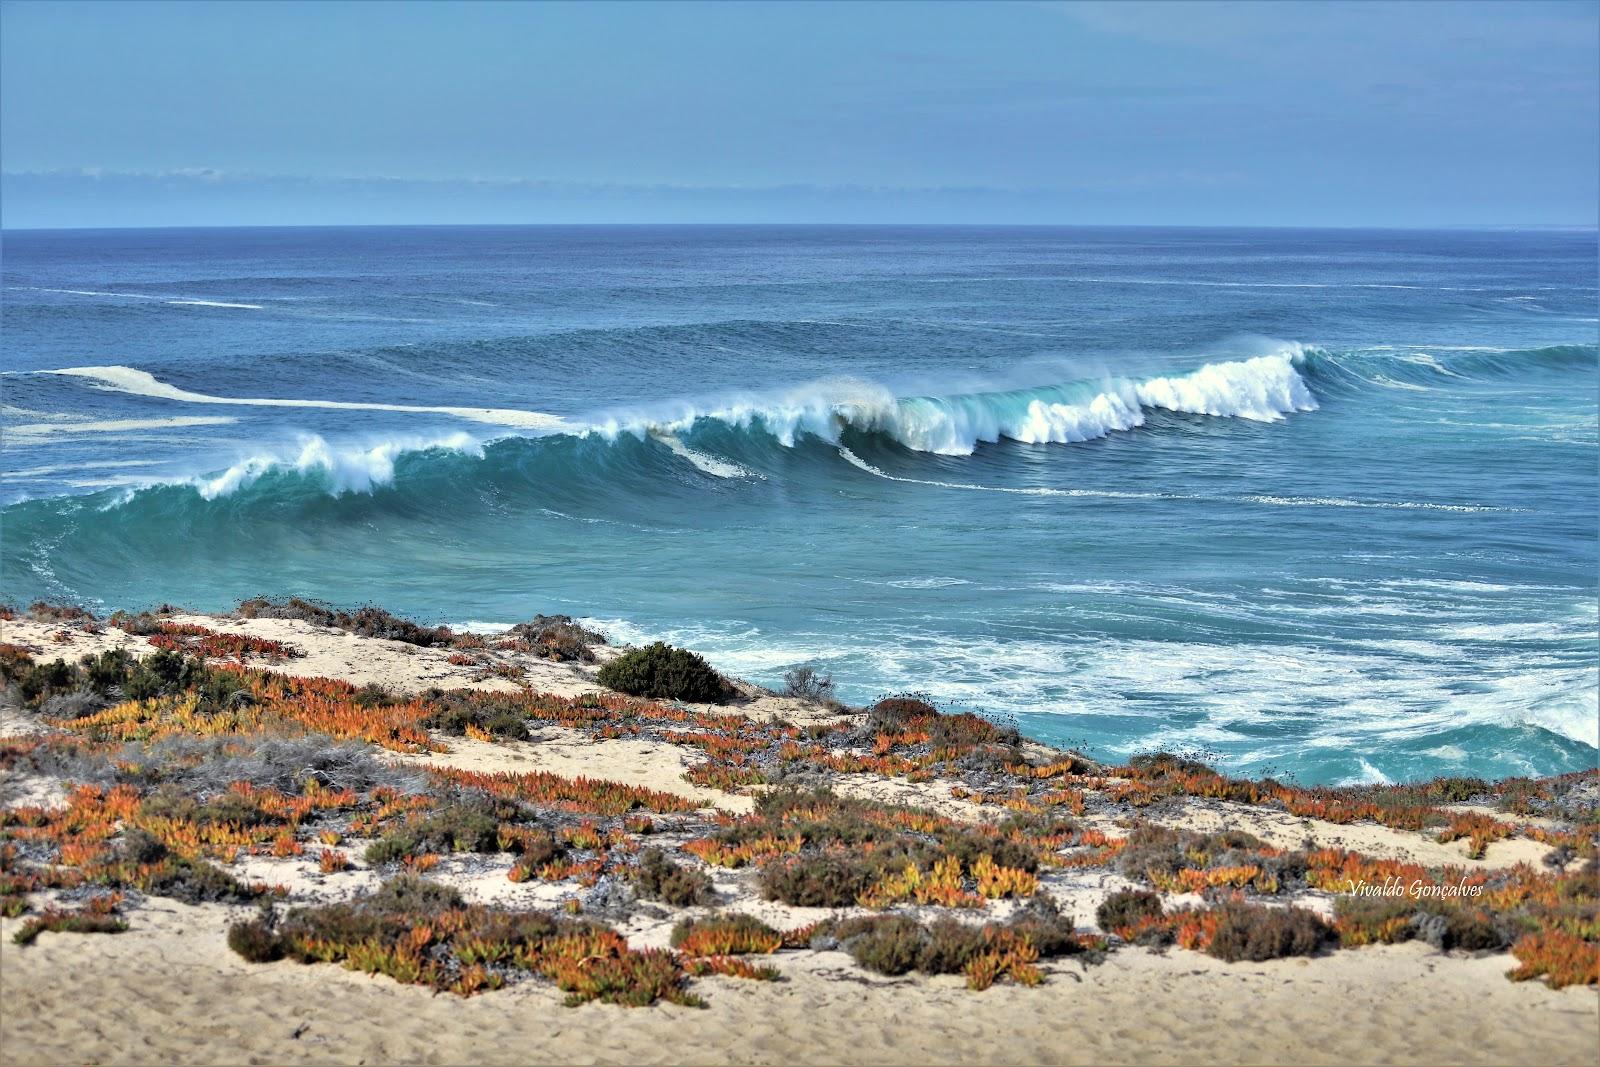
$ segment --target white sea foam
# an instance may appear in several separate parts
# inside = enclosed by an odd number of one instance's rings
[[[526,429],[549,430],[561,428],[566,422],[558,416],[517,409],[433,406],[309,399],[248,398],[217,396],[185,390],[159,380],[147,372],[124,366],[70,367],[46,373],[90,379],[105,388],[121,392],[194,404],[342,410],[366,410],[411,413],[441,414],[481,423]]]
[[[1126,740],[1113,748],[1121,754],[1156,749],[1233,748],[1237,762],[1291,761],[1308,750],[1369,752],[1426,742],[1442,733],[1474,726],[1532,726],[1600,748],[1594,669],[1550,670],[1535,657],[1508,650],[1491,658],[1470,651],[1446,661],[1371,644],[1237,644],[1128,638],[1089,632],[1077,637],[1029,638],[971,635],[953,641],[947,633],[911,627],[877,635],[872,641],[803,632],[776,638],[745,622],[705,623],[658,628],[610,618],[585,621],[628,643],[662,640],[693,648],[735,674],[770,683],[800,663],[822,664],[869,682],[847,700],[900,689],[927,692],[938,701],[1016,714],[1116,716]],[[1383,771],[1367,761],[1351,783],[1387,781]],[[1253,751],[1240,755],[1236,746],[1246,737],[1261,738]]]
[[[1054,488],[1048,487],[1004,487],[905,477],[892,475],[863,460],[848,448],[839,446],[839,455],[854,466],[875,476],[891,481],[961,490],[1040,496],[1105,498],[1110,499],[1191,499],[1186,497],[1167,494]]]
[[[202,426],[224,425],[234,423],[237,419],[227,416],[174,416],[164,418],[62,421],[5,426],[5,433],[11,437],[36,438],[67,434],[103,433],[107,434],[124,433]]]
[[[852,465],[876,477],[891,481],[958,490],[1041,496],[1137,500],[1172,500],[1248,504],[1282,507],[1311,507],[1315,506],[1405,510],[1435,510],[1466,513],[1514,510],[1480,505],[1458,505],[1403,501],[1369,501],[1326,497],[1310,498],[1261,495],[1224,496],[1106,490],[1066,489],[1047,487],[1009,487],[906,477],[890,474],[864,460],[846,447],[839,446],[838,454]]]
[[[144,294],[124,293],[63,288],[31,287],[10,287],[12,288],[61,294],[120,298],[140,300],[151,300],[159,298]]]
[[[674,435],[668,433],[656,432],[651,437],[666,447],[676,455],[686,460],[703,472],[719,478],[732,479],[750,478],[763,479],[763,475],[735,463],[717,458],[699,450],[690,448]]]
[[[1032,444],[1083,442],[1142,426],[1149,409],[1266,422],[1281,420],[1290,413],[1315,411],[1318,403],[1294,365],[1304,354],[1298,344],[1280,344],[1274,352],[1248,359],[1207,364],[1188,374],[1137,380],[1117,378],[1055,386],[940,396],[898,397],[881,385],[849,379],[828,380],[773,395],[739,399],[708,407],[687,406],[674,413],[606,419],[589,425],[588,430],[605,436],[685,433],[703,418],[739,428],[760,428],[789,448],[806,435],[837,444],[846,429],[885,434],[911,450],[954,456],[971,454],[979,444],[1007,439]]]
[[[329,493],[365,493],[393,481],[395,460],[403,453],[431,449],[441,449],[481,455],[480,443],[465,433],[436,439],[392,439],[362,446],[332,446],[321,437],[313,435],[303,437],[291,452],[253,456],[236,463],[220,474],[193,479],[191,483],[207,501],[227,495],[252,484],[271,471],[291,470],[301,474],[315,474],[324,478]]]
[[[1364,758],[1358,758],[1360,774],[1338,781],[1337,785],[1345,786],[1366,785],[1390,785],[1394,784],[1392,779]]]
[[[238,302],[218,301],[195,298],[170,298],[151,294],[26,286],[13,286],[12,289],[71,295],[155,301],[174,306],[196,306],[235,309],[262,310],[263,305]]]

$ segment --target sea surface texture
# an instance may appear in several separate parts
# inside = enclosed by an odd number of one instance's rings
[[[15,604],[53,597],[105,610],[169,603],[219,610],[258,593],[366,603],[449,624],[507,624],[544,611],[584,616],[622,641],[662,638],[698,649],[724,669],[770,685],[804,662],[831,672],[848,701],[915,689],[951,706],[1016,718],[1026,733],[1116,759],[1159,748],[1206,753],[1229,769],[1321,783],[1562,772],[1594,766],[1597,750],[1597,404],[1596,233],[1104,229],[668,227],[658,228],[428,228],[13,232],[3,238],[4,596]]]

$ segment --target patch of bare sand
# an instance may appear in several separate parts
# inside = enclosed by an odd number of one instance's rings
[[[683,772],[700,757],[693,750],[641,738],[593,739],[579,731],[557,725],[538,724],[534,741],[483,742],[464,737],[446,737],[450,752],[418,755],[385,753],[385,758],[415,766],[451,767],[483,773],[546,771],[568,777],[585,777],[616,781],[688,798],[698,804],[740,813],[753,810],[754,798],[698,786],[683,779]]]
[[[550,985],[532,982],[466,1000],[326,966],[248,965],[225,948],[225,925],[249,910],[152,901],[131,916],[132,930],[119,936],[46,934],[26,949],[10,943],[17,919],[0,923],[0,1047],[7,1064],[96,1063],[561,1063],[915,1064],[934,1063],[1491,1063],[1592,1064],[1600,1053],[1600,1005],[1591,989],[1551,990],[1504,980],[1508,956],[1448,960],[1417,944],[1339,952],[1320,960],[1227,965],[1195,953],[1124,951],[1098,967],[1051,966],[1046,984],[1033,989],[1005,985],[974,995],[958,979],[884,978],[862,974],[843,953],[785,953],[774,959],[786,979],[776,984],[705,978],[694,985],[711,1003],[704,1011],[673,1006],[631,1009],[595,1004],[568,1010]]]
[[[1504,868],[1523,862],[1537,864],[1550,848],[1534,840],[1518,837],[1489,844],[1483,859],[1469,859],[1467,841],[1440,843],[1433,833],[1396,829],[1373,823],[1340,824],[1295,816],[1283,811],[1204,798],[1184,798],[1176,813],[1166,812],[1151,816],[1152,821],[1179,828],[1209,833],[1227,829],[1243,830],[1278,848],[1299,848],[1309,837],[1320,847],[1337,847],[1377,857],[1434,866],[1450,865],[1468,868]],[[1111,820],[1090,819],[1088,823],[1104,822],[1103,829],[1121,833]]]

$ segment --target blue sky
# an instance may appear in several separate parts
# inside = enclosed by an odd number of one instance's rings
[[[669,3],[637,4],[17,3],[0,4],[0,208],[5,226],[704,221],[987,222],[1289,225],[1594,225],[1600,193],[1600,3],[1537,3]]]

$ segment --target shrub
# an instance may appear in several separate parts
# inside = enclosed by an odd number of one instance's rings
[[[272,962],[284,958],[285,948],[282,940],[262,918],[233,924],[228,930],[227,943],[232,950],[249,962],[256,963]]]
[[[975,926],[944,918],[925,927],[907,916],[858,917],[819,923],[813,947],[842,947],[864,968],[892,976],[915,970],[928,974],[966,974],[972,988],[985,988],[1003,973],[1029,985],[1043,979],[1033,964],[1037,959],[1084,953],[1086,946],[1073,932],[1072,924],[1047,897],[1037,897],[1007,923]]]
[[[1133,756],[1129,761],[1129,768],[1146,776],[1164,776],[1168,774],[1199,773],[1214,773],[1207,764],[1198,760],[1168,752],[1156,752]]]
[[[704,703],[721,703],[731,695],[731,687],[703,658],[692,652],[657,642],[650,645],[627,652],[602,667],[598,675],[599,682],[606,687],[636,696]]]
[[[641,854],[639,864],[631,871],[631,879],[641,895],[679,907],[685,907],[712,903],[715,899],[712,879],[704,872],[677,864],[670,859],[659,848],[649,848]]]
[[[341,629],[361,636],[402,642],[423,647],[450,646],[457,636],[447,627],[424,627],[372,605],[363,606],[352,612],[329,607],[297,597],[282,601],[274,601],[261,596],[240,602],[237,612],[243,618],[297,619],[321,626]]]
[[[463,907],[465,902],[459,891],[449,886],[413,875],[403,874],[390,879],[368,898],[368,902],[375,910],[399,913],[417,913],[430,916],[445,911]]]
[[[417,792],[423,784],[417,772],[376,760],[370,745],[352,740],[337,740],[324,733],[295,735],[264,732],[245,735],[199,737],[179,734],[157,740],[142,750],[125,750],[124,760],[158,767],[161,779],[178,785],[188,792],[213,793],[227,789],[234,782],[247,782],[258,789],[272,789],[291,794],[301,793],[310,782],[329,789],[365,792],[382,785],[404,793]]]
[[[1186,859],[1180,845],[1181,838],[1178,831],[1152,823],[1140,824],[1130,835],[1118,859],[1119,872],[1129,879],[1148,880],[1154,876],[1174,874],[1185,866]]]
[[[17,945],[30,945],[42,932],[105,933],[119,933],[127,930],[127,923],[114,915],[89,912],[71,912],[51,911],[29,919],[18,929],[13,938]]]
[[[28,615],[35,621],[45,623],[78,625],[97,622],[96,617],[90,612],[76,605],[38,601],[29,606]]]
[[[300,962],[340,962],[352,970],[386,974],[398,981],[452,990],[462,995],[500,987],[511,973],[543,974],[568,994],[569,1006],[593,1000],[643,1006],[661,999],[698,1007],[702,1002],[683,988],[688,975],[676,953],[659,950],[633,951],[614,930],[591,921],[562,919],[538,911],[508,911],[466,905],[453,889],[406,875],[385,884],[380,890],[346,902],[293,909],[276,927],[265,916],[230,933],[230,946],[247,959],[270,958],[278,951]]]
[[[544,866],[561,858],[566,852],[565,846],[549,831],[541,829],[517,832],[515,843],[520,855],[519,865],[529,872],[536,871]]]
[[[824,703],[831,701],[834,693],[834,682],[831,676],[819,672],[809,665],[803,665],[786,672],[783,676],[786,695],[811,702]]]
[[[527,740],[531,737],[525,712],[508,703],[446,694],[442,694],[434,704],[434,710],[421,721],[424,725],[453,736],[464,736],[469,726],[497,740]]]
[[[1231,901],[1214,908],[1216,928],[1204,950],[1210,955],[1228,962],[1248,961],[1255,962],[1284,957],[1313,955],[1332,935],[1332,929],[1315,913],[1298,907],[1273,908],[1260,905]]]
[[[1515,941],[1519,932],[1511,916],[1497,916],[1485,909],[1463,900],[1447,898],[1371,897],[1342,895],[1335,898],[1334,905],[1338,933],[1344,945],[1355,946],[1376,942],[1424,941],[1441,950],[1458,949],[1472,951],[1505,949]]]
[[[595,656],[590,646],[595,644],[604,645],[607,639],[600,633],[582,626],[566,615],[537,615],[531,621],[513,626],[509,632],[531,645],[548,659],[566,662],[594,662]]]
[[[1036,895],[1017,911],[1003,929],[1015,935],[1025,937],[1044,958],[1076,954],[1086,949],[1076,934],[1073,919],[1061,913],[1054,899],[1042,893]]]
[[[408,856],[455,851],[489,853],[500,851],[499,836],[499,819],[489,809],[469,804],[455,804],[440,809],[383,836],[369,846],[365,853],[366,862],[375,865],[396,861]]]
[[[781,933],[755,917],[743,914],[711,916],[701,920],[685,919],[676,925],[671,936],[671,944],[687,954],[697,956],[730,955],[776,952],[782,945],[784,937]]]
[[[899,975],[907,973],[915,968],[924,950],[924,931],[915,920],[901,916],[887,916],[875,922],[863,932],[844,941],[850,954],[861,967],[886,975]]]
[[[955,974],[963,972],[973,958],[984,950],[988,943],[983,928],[947,918],[934,921],[927,929],[916,958],[915,969],[926,974]]]
[[[1135,929],[1143,920],[1157,918],[1163,914],[1163,905],[1159,894],[1148,890],[1126,889],[1114,892],[1105,899],[1096,910],[1096,921],[1102,930],[1121,933]]]
[[[987,854],[997,866],[1036,873],[1040,864],[1038,847],[1008,837],[999,836],[976,829],[963,828],[941,837],[940,843],[947,855],[956,856],[969,871],[975,867],[981,857]]]
[[[131,879],[132,884],[152,895],[163,896],[192,904],[207,902],[245,902],[257,899],[261,894],[261,890],[244,885],[227,872],[208,862],[171,856],[155,868],[142,876]]]
[[[124,831],[117,849],[118,855],[126,862],[142,865],[159,863],[169,855],[168,847],[155,836],[140,828],[132,828]]]
[[[801,907],[852,907],[878,880],[880,867],[853,856],[835,853],[819,853],[768,862],[760,869],[759,886],[763,898]]]
[[[867,726],[875,732],[895,732],[903,730],[912,719],[938,716],[938,709],[921,694],[898,694],[880,699],[868,711]]]

